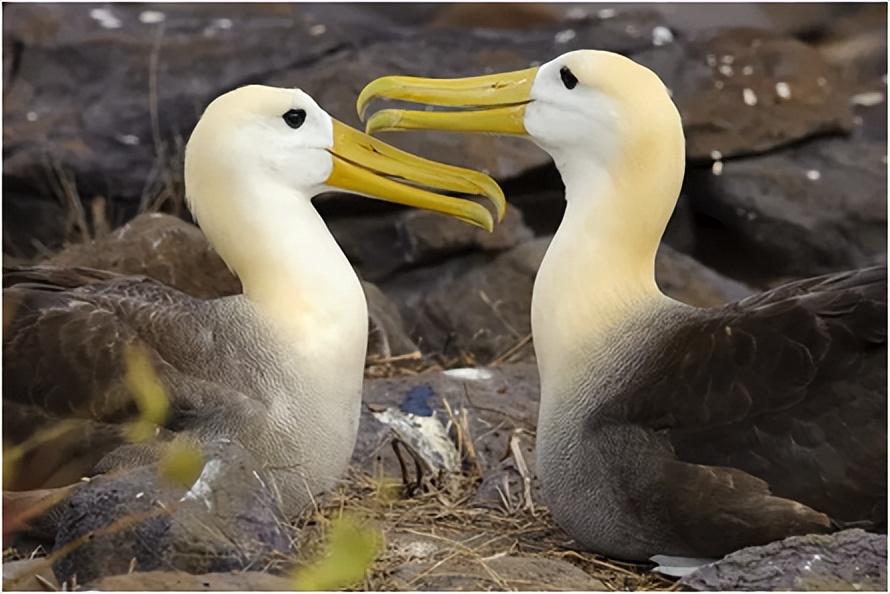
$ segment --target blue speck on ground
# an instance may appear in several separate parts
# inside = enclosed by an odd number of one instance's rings
[[[414,414],[420,416],[433,416],[433,410],[429,404],[429,400],[434,394],[432,387],[428,384],[423,384],[413,388],[407,393],[400,406],[401,412]]]

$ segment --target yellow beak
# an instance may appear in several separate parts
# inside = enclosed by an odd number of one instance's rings
[[[393,109],[385,109],[374,114],[367,123],[366,130],[369,134],[373,132],[422,129],[525,135],[524,118],[526,105],[531,101],[530,94],[538,68],[531,68],[521,71],[458,79],[437,79],[394,76],[382,77],[371,82],[362,91],[357,101],[358,115],[363,118],[367,105],[375,98],[395,99],[431,105],[463,108],[456,111],[424,111]]]
[[[480,172],[430,161],[395,148],[335,120],[333,124],[334,140],[332,150],[333,168],[326,185],[374,198],[442,213],[491,231],[495,222],[489,210],[472,200],[438,194],[434,190],[460,193],[488,199],[494,206],[498,221],[502,219],[506,208],[506,202],[502,191],[494,180]]]

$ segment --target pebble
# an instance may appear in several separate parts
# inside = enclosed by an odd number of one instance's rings
[[[886,99],[883,93],[876,91],[866,92],[854,95],[850,99],[850,103],[853,105],[868,107],[880,104]]]
[[[743,91],[743,99],[745,104],[749,106],[756,106],[758,101],[757,96],[753,90],[749,88],[745,88]]]
[[[115,29],[121,27],[121,21],[113,13],[110,9],[104,8],[97,8],[91,10],[89,14],[91,18],[99,22],[100,26],[107,29]]]
[[[664,26],[655,26],[652,31],[652,43],[656,46],[661,46],[674,42],[674,37],[672,31],[668,28]]]
[[[155,24],[163,22],[165,19],[165,14],[159,11],[148,10],[140,13],[139,16],[139,21],[144,24]]]
[[[807,180],[808,179],[812,181],[818,181],[821,177],[821,172],[818,170],[808,170],[806,173]]]
[[[567,29],[559,32],[555,35],[554,40],[556,44],[562,44],[567,43],[572,40],[576,37],[575,31],[571,29]]]
[[[614,17],[617,13],[616,9],[608,8],[600,9],[597,13],[597,17],[601,19],[609,19]]]
[[[785,82],[777,82],[775,86],[776,94],[783,99],[788,99],[791,97],[791,93],[790,86]]]
[[[479,368],[458,368],[444,371],[443,374],[450,378],[472,381],[483,381],[491,379],[493,376],[492,372]]]

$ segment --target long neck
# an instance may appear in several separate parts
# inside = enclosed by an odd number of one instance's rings
[[[211,211],[196,213],[205,231],[223,258],[241,279],[245,295],[275,330],[278,337],[292,350],[296,364],[306,373],[316,374],[318,383],[336,383],[344,374],[361,376],[367,340],[367,306],[362,287],[350,264],[308,198],[274,184],[253,183],[248,187],[217,188],[219,191],[238,192],[238,199],[228,203],[239,212],[228,212],[223,216]]]
[[[551,243],[536,278],[532,312],[532,327],[542,382],[542,407],[547,399],[562,398],[599,357],[607,357],[616,331],[637,313],[667,299],[659,290],[655,282],[654,265],[659,242],[675,203],[682,177],[682,167],[659,165],[655,159],[649,163],[626,161],[617,167],[600,167],[576,156],[554,154],[565,184],[567,207],[562,222]]]

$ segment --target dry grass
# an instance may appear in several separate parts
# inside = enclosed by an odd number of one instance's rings
[[[330,520],[346,513],[357,515],[376,525],[386,535],[386,547],[359,589],[393,591],[423,588],[425,580],[447,564],[465,560],[485,567],[487,561],[509,555],[565,561],[576,566],[611,590],[670,590],[676,588],[675,583],[648,571],[648,567],[608,560],[600,556],[574,550],[569,540],[552,522],[546,509],[539,506],[513,512],[472,504],[477,480],[464,476],[453,476],[439,487],[408,499],[399,484],[352,469],[339,488],[331,493],[297,524],[303,532],[297,543],[302,556],[313,552],[321,534]],[[506,577],[489,570],[477,582],[478,589],[511,590]],[[413,552],[419,549],[429,551],[420,558]],[[410,547],[404,545],[412,541],[426,546]]]

